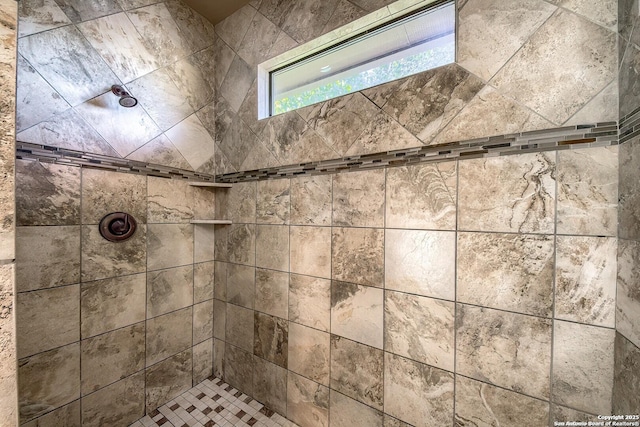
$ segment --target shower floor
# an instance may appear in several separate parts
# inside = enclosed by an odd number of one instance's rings
[[[205,380],[151,413],[130,425],[130,427],[212,427],[216,426],[225,427],[237,426],[244,427],[248,426],[257,427],[297,427],[297,425],[271,410],[217,378],[212,378]]]

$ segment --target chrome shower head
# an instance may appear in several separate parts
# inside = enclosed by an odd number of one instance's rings
[[[112,85],[111,90],[115,95],[120,97],[119,104],[124,107],[129,108],[136,106],[138,102],[136,98],[132,97],[122,86],[118,85]]]

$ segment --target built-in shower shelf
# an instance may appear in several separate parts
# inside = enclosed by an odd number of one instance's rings
[[[212,220],[191,220],[190,223],[193,224],[204,224],[223,225],[228,225],[233,224],[231,220],[214,219]]]
[[[191,186],[202,187],[223,188],[231,188],[233,184],[225,183],[205,182],[191,181],[187,183]]]

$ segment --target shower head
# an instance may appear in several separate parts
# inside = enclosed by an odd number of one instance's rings
[[[112,93],[120,97],[119,104],[124,107],[130,108],[136,106],[138,102],[136,98],[132,97],[122,86],[118,85],[113,85],[111,88]]]

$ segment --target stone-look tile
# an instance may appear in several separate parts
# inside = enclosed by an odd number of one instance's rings
[[[333,281],[331,287],[331,332],[338,335],[378,348],[383,349],[383,310],[384,290],[343,282]]]
[[[214,276],[215,262],[206,262],[204,263],[199,263],[194,265],[194,272],[193,279],[194,287],[193,289],[194,303],[202,302],[214,298]]]
[[[233,304],[227,304],[226,309],[226,331],[225,331],[227,343],[240,348],[246,351],[253,353],[254,343],[254,311],[240,307]]]
[[[413,135],[404,127],[391,117],[389,112],[379,112],[369,123],[361,135],[351,146],[345,153],[348,156],[363,154],[368,154],[406,148],[418,147],[422,144],[420,140]],[[340,156],[333,156],[334,158]]]
[[[106,425],[126,425],[133,422],[142,417],[145,413],[145,376],[144,372],[140,372],[82,398],[82,426],[98,427]]]
[[[250,27],[254,26],[251,30],[255,30],[255,25],[252,25],[256,19],[256,9],[248,5],[246,5],[241,8],[215,26],[216,35],[234,50],[238,51]],[[249,32],[249,38],[253,38],[255,33]]]
[[[158,67],[155,57],[148,48],[145,42],[125,13],[111,15],[78,24],[79,29],[121,81],[126,83],[152,71]]]
[[[214,306],[213,299],[205,302],[193,305],[193,343],[197,344],[212,338],[213,334],[213,312]]]
[[[82,427],[81,419],[80,401],[79,399],[71,403],[46,414],[28,423],[24,424],[24,427],[56,427],[60,426],[75,427]]]
[[[269,53],[269,57],[273,58],[279,55],[289,51],[300,45],[296,41],[283,31],[280,31],[276,40]]]
[[[289,271],[289,227],[276,225],[256,225],[256,266],[283,271]]]
[[[218,262],[216,261],[214,265],[214,298],[222,301],[226,301],[227,299],[226,295],[227,279],[228,264],[223,262]]]
[[[359,402],[343,395],[337,391],[331,390],[329,403],[330,407],[330,412],[329,425],[333,427],[346,427],[360,425],[374,427],[383,427],[383,413]]]
[[[389,115],[395,119],[410,132],[427,145],[442,129],[484,86],[483,82],[456,64],[452,64],[435,70],[430,70],[398,81],[385,84],[363,91],[365,95],[379,106]]]
[[[289,327],[288,366],[289,370],[326,386],[329,386],[330,376],[330,334],[290,322]]]
[[[332,279],[376,287],[383,287],[384,279],[384,230],[380,229],[350,228],[332,228]]]
[[[224,364],[225,360],[225,345],[224,341],[214,339],[213,370],[213,375],[219,378],[224,378],[225,372],[225,368]]]
[[[280,366],[286,369],[288,365],[288,358],[289,326],[287,320],[256,312],[255,311],[254,328],[254,342],[253,349],[254,355],[267,360]]]
[[[457,280],[457,298],[461,302],[546,317],[551,317],[553,304],[554,268],[554,240],[552,236],[485,233],[458,233]]]
[[[385,296],[385,316],[384,320],[385,350],[433,366],[453,372],[454,368],[454,329],[455,307],[454,303],[401,293],[386,291]]]
[[[81,394],[86,395],[139,371],[145,367],[145,323],[139,323],[134,325],[113,331],[81,342]]]
[[[226,308],[227,304],[223,302],[218,300],[214,300],[213,323],[213,336],[218,339],[223,340],[225,339],[226,319]]]
[[[554,402],[580,410],[605,414],[611,413],[612,405],[611,399],[613,388],[614,366],[614,346],[615,330],[560,321],[556,321],[554,325],[554,341],[552,394]]]
[[[581,0],[551,0],[551,2],[578,14],[584,16],[600,25],[605,27],[612,31],[617,31],[618,15],[617,2],[613,0],[605,0],[592,5],[588,2]]]
[[[456,392],[455,399],[456,411],[455,415],[456,425],[511,425],[537,425],[542,426],[547,425],[549,418],[549,403],[538,400],[487,384],[460,376],[456,376]]]
[[[252,309],[254,308],[255,296],[255,282],[256,272],[254,267],[232,264],[227,265],[227,289],[226,291],[227,301],[233,304]]]
[[[146,386],[146,409],[147,413],[157,408],[177,396],[188,390],[192,387],[192,350],[188,349],[153,366],[147,368],[145,372]]]
[[[604,89],[587,103],[563,125],[568,126],[578,125],[587,123],[618,121],[619,92],[618,94],[619,80],[616,78]],[[620,42],[619,47],[624,43]]]
[[[16,338],[15,323],[15,317],[11,314],[14,310],[14,264],[7,264],[0,266],[0,310],[3,314],[0,317],[0,393],[4,397],[0,403],[0,423],[14,426],[18,417],[17,412],[17,373],[16,355],[15,342]]]
[[[617,289],[616,312],[616,329],[637,346],[640,346],[640,272],[637,267],[640,259],[640,243],[634,241],[622,240],[618,240],[618,272]]]
[[[640,48],[635,44],[629,44],[622,61],[619,77],[620,111],[620,117],[624,116],[635,110],[640,100],[640,84],[638,84],[639,75],[638,68],[638,64],[640,64]]]
[[[329,174],[316,176],[302,177],[291,180],[291,216],[290,220],[291,224],[325,226],[331,225],[332,205],[332,178]]]
[[[29,0],[18,3],[18,12],[19,20],[18,37],[22,37],[36,33],[52,29],[71,24],[71,20],[67,17],[54,0]]]
[[[258,357],[254,357],[253,388],[252,396],[261,402],[268,408],[283,415],[287,414],[287,377],[288,371],[281,367],[273,364]]]
[[[131,90],[131,94],[135,97],[148,113],[161,130],[165,131],[185,119],[194,112],[193,108],[189,105],[188,101],[173,82],[173,81],[165,69],[159,69],[143,76],[136,80],[127,84],[127,88]]]
[[[495,76],[490,83],[502,93],[508,94],[555,124],[563,123],[613,80],[617,70],[616,49],[616,34],[563,9],[558,9]],[[585,50],[585,43],[590,47]],[[561,62],[564,66],[558,67]]]
[[[194,257],[193,247],[194,231],[193,225],[189,224],[150,224],[148,227],[148,236],[147,249],[148,255],[147,266],[148,270],[153,270],[185,265],[193,263]]]
[[[238,112],[237,117],[241,119],[256,135],[260,134],[266,125],[267,120],[258,120],[258,102],[259,98],[258,93],[258,81],[256,80],[252,85],[247,94]],[[222,97],[221,101],[225,101]]]
[[[561,319],[600,326],[615,327],[616,280],[617,274],[616,262],[618,241],[614,238],[557,236],[555,316]]]
[[[550,320],[517,314],[459,304],[457,308],[456,327],[457,331],[456,342],[456,372],[469,377],[488,382],[518,392],[545,399],[549,398],[549,377],[551,358],[551,340],[552,328]]]
[[[384,392],[385,412],[401,420],[417,426],[443,425],[449,425],[453,417],[454,395],[454,374],[385,352],[384,369]]]
[[[277,0],[263,0],[259,7],[258,11],[266,17],[271,21],[280,27],[282,26],[287,16],[290,12],[293,4],[287,1]]]
[[[67,166],[30,161],[16,160],[16,226],[53,225],[74,225],[80,223],[80,168]]]
[[[159,165],[188,170],[192,170],[192,168],[186,160],[169,139],[163,133],[126,157],[128,159]]]
[[[333,225],[340,226],[383,227],[384,225],[385,170],[379,170],[338,174],[333,176]]]
[[[257,195],[256,222],[264,224],[289,224],[290,212],[290,179],[278,179],[276,180],[258,181],[257,186]]]
[[[83,339],[145,320],[146,296],[146,283],[145,274],[135,275],[108,279],[81,284],[81,335]]]
[[[80,397],[80,343],[75,343],[26,358],[18,360],[18,373],[19,383],[18,398],[21,424],[68,403]]]
[[[282,164],[298,163],[292,160],[294,147],[301,146],[307,151],[311,145],[319,142],[322,144],[321,137],[314,131],[309,126],[296,111],[291,111],[270,118],[260,136],[266,146],[274,155],[277,160]]]
[[[213,339],[209,339],[193,346],[193,385],[197,384],[203,381],[212,375],[213,375]]]
[[[147,189],[148,195],[148,223],[187,223],[192,219],[213,219],[214,215],[215,193],[211,191],[202,190],[192,186],[183,180],[149,177]]]
[[[322,32],[324,34],[343,27],[350,23],[357,20],[363,16],[367,15],[366,11],[346,0],[339,0],[334,13]]]
[[[191,46],[192,51],[197,51],[212,44],[212,42],[215,38],[215,33],[214,26],[202,16],[182,2],[174,0],[164,2],[165,3],[178,27]]]
[[[224,377],[226,382],[241,391],[249,395],[253,394],[253,373],[254,357],[252,354],[232,345],[226,345],[224,351]]]
[[[20,55],[19,54],[17,60],[16,115],[16,131],[20,132],[52,116],[54,113],[68,109],[69,105],[53,87]]]
[[[140,107],[130,108],[124,108],[118,104],[119,98],[109,91],[78,105],[75,109],[85,121],[99,133],[109,145],[115,149],[119,156],[125,157],[160,135],[161,131],[144,109]]]
[[[392,417],[386,414],[384,414],[384,418],[383,425],[385,427],[411,427],[411,425]]]
[[[80,281],[80,226],[61,226],[59,227],[17,227],[16,232],[16,291],[20,292],[40,289],[76,283]]]
[[[549,18],[556,8],[548,3],[541,1],[518,0],[506,3],[498,3],[488,0],[472,0],[467,2],[459,13],[458,48],[458,63],[473,73],[487,81],[498,71],[544,22]]]
[[[288,375],[287,390],[287,418],[299,425],[303,425],[311,427],[328,427],[329,419],[329,389],[305,378],[290,372]]]
[[[331,388],[359,401],[380,410],[383,408],[383,351],[342,338],[332,334],[331,339],[331,379],[330,384]]]
[[[82,226],[82,281],[89,281],[144,272],[146,267],[147,255],[146,241],[147,237],[147,226],[139,223],[134,234],[129,240],[118,242],[109,242],[100,235],[98,225]]]
[[[189,43],[182,35],[165,4],[160,3],[136,9],[127,13],[127,15],[146,43],[148,51],[151,52],[159,65],[164,66],[171,64],[186,56],[191,52]]]
[[[189,306],[193,304],[193,282],[194,270],[192,265],[180,267],[164,270],[155,271],[147,273],[147,318],[157,317],[157,316]]]
[[[245,224],[234,224],[228,227],[228,257],[230,262],[247,265],[255,265],[256,247],[255,243],[256,233],[256,229],[255,225]]]
[[[261,14],[257,13],[254,16],[245,34],[246,34],[237,50],[239,56],[249,65],[256,66],[270,57],[269,53],[271,48],[276,41],[280,30],[277,26],[270,21]],[[233,15],[227,21],[233,19]],[[236,31],[242,27],[238,26]],[[230,41],[229,45],[234,45]]]
[[[220,94],[227,100],[232,111],[237,112],[242,104],[252,84],[256,77],[253,68],[238,56],[235,56],[223,81],[220,87]]]
[[[189,103],[193,110],[198,110],[212,101],[214,96],[213,89],[209,84],[203,70],[201,70],[195,57],[191,56],[183,59],[173,64],[167,68],[168,73],[175,84]]]
[[[614,414],[631,414],[635,412],[640,405],[640,377],[637,372],[640,372],[640,350],[629,341],[621,333],[616,333],[615,344],[614,376],[613,389],[613,407],[612,409]]]
[[[462,110],[432,141],[433,145],[472,139],[483,136],[501,135],[541,129],[553,128],[554,126],[551,122],[489,86],[485,86]],[[591,120],[599,121],[599,117]]]
[[[80,296],[80,285],[72,285],[17,294],[16,299],[16,318],[17,358],[23,358],[38,353],[78,341],[80,337]]]
[[[558,164],[557,169],[558,183],[557,206],[557,232],[563,234],[581,234],[615,236],[617,231],[618,146],[587,149],[573,150],[565,150],[558,152]]]
[[[380,111],[376,106],[359,92],[356,93],[344,96],[313,105],[299,110],[300,115],[308,122],[309,126],[317,132],[326,142],[332,148],[342,157]]]
[[[328,332],[330,328],[331,288],[331,280],[291,274],[289,286],[289,306],[288,317],[290,321]]]
[[[228,239],[229,231],[231,227],[228,225],[222,225],[214,227],[214,258],[216,261],[225,262],[225,263],[229,261],[228,244]],[[219,272],[216,277],[220,277],[226,279],[226,275],[220,275],[221,272]]]
[[[385,246],[385,288],[422,295],[451,300],[455,300],[455,232],[408,230],[399,230],[387,229],[386,233]]]
[[[216,91],[220,88],[226,76],[236,54],[220,37],[216,37],[214,43],[213,47],[215,55],[214,56],[214,61],[216,65],[214,71],[214,78]],[[216,98],[220,98],[218,95]]]
[[[215,226],[210,224],[202,224],[200,225],[194,225],[194,262],[198,263],[203,262],[215,260]],[[200,214],[195,217],[201,218]]]
[[[113,14],[122,11],[116,0],[96,1],[68,0],[56,0],[57,4],[74,23],[85,21],[107,15]]]
[[[145,176],[119,173],[95,169],[82,169],[82,224],[98,224],[104,216],[112,212],[126,212],[133,216],[139,225],[147,222],[147,205],[146,201],[147,191],[147,180]]]
[[[339,0],[331,0],[327,1],[317,0],[310,0],[303,3],[294,3],[286,18],[282,24],[282,29],[299,43],[305,43],[321,35],[324,28],[332,16]]]
[[[327,278],[331,278],[331,228],[325,227],[296,227],[292,226],[290,229],[290,268],[291,272],[306,275]]]
[[[463,230],[484,231],[525,232],[552,233],[554,229],[555,203],[555,155],[547,153],[534,153],[486,159],[474,159],[459,163],[459,186],[458,227]],[[508,187],[505,182],[511,183]]]
[[[284,319],[288,319],[288,302],[289,280],[289,273],[280,272],[271,270],[260,269],[256,269],[255,290],[255,309],[261,312]]]
[[[83,36],[78,29],[73,26],[67,26],[29,36],[21,39],[19,49],[20,53],[43,78],[70,104],[74,106],[109,90],[112,84],[118,81],[116,76]]]
[[[457,162],[444,162],[388,169],[386,185],[386,226],[393,228],[410,228],[451,230],[455,229],[457,189]]]
[[[634,139],[624,144],[619,147],[619,183],[618,236],[622,239],[629,239],[640,240],[640,185],[635,177],[637,171],[640,166],[640,144],[638,139]]]
[[[558,405],[552,405],[552,414],[551,418],[552,422],[565,422],[565,423],[569,421],[574,422],[583,422],[596,421],[597,417],[586,413],[569,408]]]
[[[257,187],[255,182],[234,183],[232,188],[226,190],[224,194],[217,193],[218,198],[216,201],[216,209],[219,207],[224,210],[217,216],[223,217],[222,213],[235,223],[256,223],[256,211]]]
[[[192,344],[193,309],[189,307],[178,311],[147,320],[146,325],[146,366],[150,366],[166,358],[190,348]]]
[[[170,129],[165,134],[194,170],[197,170],[214,157],[214,147],[215,143],[206,129],[195,114],[193,114]],[[208,171],[210,174],[214,171]]]

